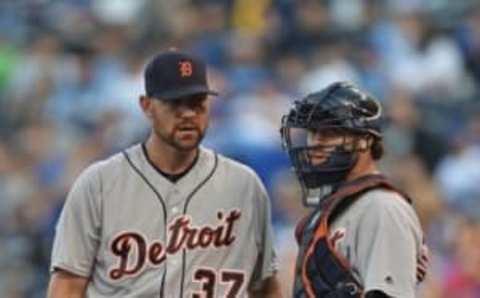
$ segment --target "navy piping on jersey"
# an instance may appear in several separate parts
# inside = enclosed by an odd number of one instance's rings
[[[124,150],[122,153],[131,167],[141,178],[149,187],[154,193],[156,195],[162,206],[163,216],[164,214],[164,219],[165,235],[167,235],[166,231],[167,227],[167,212],[166,205],[163,199],[163,198],[153,185],[146,177],[133,163],[128,155]],[[160,297],[163,298],[164,296],[164,287],[165,279],[167,272],[167,264],[165,261],[165,271],[163,276],[162,279],[160,287]]]
[[[188,208],[188,206],[191,200],[201,187],[205,185],[208,180],[212,177],[216,170],[218,165],[218,157],[216,153],[215,152],[214,159],[214,164],[210,172],[204,180],[198,184],[192,192],[188,195],[184,206],[183,215],[186,215]],[[178,297],[182,298],[183,296],[184,282],[185,277],[186,257],[186,251],[184,248],[182,251],[182,268],[181,281],[180,296]]]
[[[199,158],[199,150],[197,150],[197,153],[194,160],[189,167],[180,173],[178,174],[169,174],[163,171],[154,164],[150,158],[150,157],[146,148],[146,144],[142,142],[142,149],[145,156],[148,162],[157,172],[170,181],[170,182],[175,183],[187,174],[194,167],[197,162]]]

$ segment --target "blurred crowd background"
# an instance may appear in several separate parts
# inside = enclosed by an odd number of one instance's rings
[[[214,103],[210,130],[204,144],[253,167],[265,182],[272,199],[276,241],[281,265],[280,274],[287,294],[290,290],[296,246],[293,236],[294,223],[307,212],[300,204],[298,187],[292,175],[286,154],[281,150],[279,134],[280,117],[293,101],[336,80],[351,80],[375,96],[384,104],[386,158],[380,164],[390,178],[412,196],[431,249],[431,265],[428,279],[421,288],[421,298],[479,298],[480,292],[480,1],[412,0],[70,0],[1,0],[0,5],[0,298],[44,297],[49,276],[48,268],[55,223],[70,185],[80,171],[93,161],[103,158],[145,138],[148,127],[138,105],[138,96],[143,93],[143,68],[149,57],[160,50],[175,47],[189,51],[205,59],[211,67],[210,81],[222,94]]]

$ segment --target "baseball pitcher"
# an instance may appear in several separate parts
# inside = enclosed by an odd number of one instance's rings
[[[140,96],[140,105],[152,126],[152,132],[147,140],[88,167],[75,182],[67,198],[57,225],[51,264],[52,276],[47,297],[163,297],[167,298],[258,297],[280,297],[275,277],[276,263],[272,242],[272,234],[269,198],[260,180],[251,169],[199,145],[207,128],[210,100],[208,96],[217,94],[208,88],[205,65],[199,60],[187,54],[172,50],[158,54],[147,66],[145,72],[146,95]]]

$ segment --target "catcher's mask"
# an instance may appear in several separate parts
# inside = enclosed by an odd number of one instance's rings
[[[300,101],[296,101],[288,114],[284,115],[282,119],[281,135],[283,147],[288,153],[296,174],[302,187],[304,204],[308,206],[315,206],[319,204],[322,198],[331,193],[346,177],[358,160],[358,152],[368,150],[375,139],[381,138],[380,123],[382,111],[379,102],[347,82],[337,82],[320,91],[308,95]]]

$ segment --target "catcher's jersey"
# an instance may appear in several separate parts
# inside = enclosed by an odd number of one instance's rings
[[[251,169],[204,148],[200,149],[198,160],[191,170],[176,183],[172,183],[159,173],[149,161],[142,146],[136,145],[123,152],[90,166],[78,178],[69,194],[57,225],[52,257],[51,270],[60,268],[78,275],[91,278],[87,290],[88,297],[246,297],[248,288],[255,288],[264,279],[272,275],[276,269],[275,256],[272,246],[272,237],[269,199],[261,182]]]
[[[373,289],[381,290],[390,296],[400,298],[415,298],[415,289],[417,282],[422,280],[426,272],[427,253],[420,224],[416,214],[411,205],[396,192],[382,189],[375,189],[367,192],[358,199],[332,223],[330,237],[336,250],[346,257],[352,267],[353,272],[359,279],[363,285],[365,293]]]

